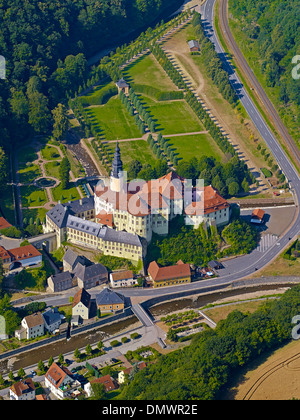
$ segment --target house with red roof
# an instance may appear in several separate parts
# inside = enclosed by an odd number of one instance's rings
[[[176,265],[164,267],[160,267],[156,261],[152,261],[149,265],[148,269],[148,273],[152,282],[155,288],[160,287],[170,286],[189,283],[191,282],[191,270],[189,264],[184,264],[180,259]]]
[[[10,227],[12,227],[12,226],[4,217],[0,217],[0,231],[4,229],[6,229]]]
[[[21,247],[7,250],[2,246],[0,246],[0,258],[2,259],[4,268],[10,270],[21,267],[26,267],[36,265],[42,263],[42,255],[32,244]]]
[[[27,378],[23,380],[15,383],[10,387],[10,400],[34,400],[35,398],[35,387],[33,382],[31,378]]]
[[[60,366],[54,362],[53,362],[45,376],[45,386],[49,388],[52,393],[59,399],[63,399],[71,396],[73,392],[81,386],[80,382],[74,379],[72,374],[65,366]]]

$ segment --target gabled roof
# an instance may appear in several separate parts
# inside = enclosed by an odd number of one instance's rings
[[[8,251],[10,255],[13,260],[19,261],[35,257],[39,256],[43,256],[42,255],[33,245],[27,245],[22,247],[11,249]]]
[[[51,276],[51,278],[54,284],[58,284],[62,282],[68,281],[72,281],[73,276],[72,275],[69,271],[65,271],[67,272],[60,272]]]
[[[35,387],[33,382],[31,378],[27,378],[23,380],[15,383],[9,388],[15,393],[13,394],[15,394],[19,397],[35,390]]]
[[[191,273],[189,264],[185,264],[180,260],[179,260],[176,265],[164,267],[159,267],[156,261],[152,261],[149,265],[148,270],[149,275],[151,275],[152,279],[155,281],[167,280],[175,278],[186,277],[191,276]]]
[[[199,48],[199,44],[196,40],[192,40],[188,42],[188,44],[190,48],[195,48],[193,47]]]
[[[72,307],[73,308],[80,302],[86,307],[88,308],[90,303],[91,295],[83,288],[82,288],[74,295]]]
[[[107,270],[105,266],[99,263],[86,266],[80,263],[79,262],[76,266],[74,273],[80,280],[85,281],[86,281],[97,276],[107,276]]]
[[[105,376],[95,379],[90,382],[92,384],[96,383],[100,383],[104,385],[106,393],[107,392],[117,389],[118,387],[113,380],[110,375],[105,375]]]
[[[72,269],[73,270],[79,262],[80,263],[84,265],[92,263],[89,260],[83,256],[79,256],[79,255],[69,248],[68,248],[63,258],[63,261],[70,265]]]
[[[120,304],[124,303],[124,296],[118,293],[113,291],[106,287],[96,296],[96,301],[97,305],[105,305],[116,304]]]
[[[9,222],[8,223],[4,217],[0,217],[0,232],[3,228],[4,229],[11,227],[12,226]]]
[[[43,313],[42,313],[45,323],[49,326],[58,322],[59,321],[61,321],[61,317],[59,313],[57,308],[51,308],[49,309]]]
[[[111,274],[111,278],[115,281],[129,279],[133,278],[133,271],[131,270],[125,270],[127,271],[122,271],[114,272]]]
[[[71,378],[72,380],[72,374],[66,367],[62,366],[63,367],[58,366],[54,361],[51,366],[47,372],[45,376],[56,388],[59,388],[61,384],[67,376]]]
[[[44,319],[41,313],[42,312],[36,312],[36,313],[29,315],[25,317],[26,325],[27,323],[28,328],[32,328],[39,325],[43,325],[44,323]]]

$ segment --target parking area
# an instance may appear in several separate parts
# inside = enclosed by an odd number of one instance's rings
[[[264,224],[257,227],[263,233],[273,235],[280,236],[287,230],[291,223],[295,215],[296,211],[296,206],[281,206],[283,207],[269,208],[261,208],[265,211]],[[251,216],[254,209],[241,209],[241,217],[250,222]]]

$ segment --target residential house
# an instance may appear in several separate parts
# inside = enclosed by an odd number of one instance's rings
[[[49,309],[42,313],[44,320],[44,324],[45,328],[48,332],[52,333],[56,330],[59,329],[60,325],[61,325],[63,316],[59,313],[58,308],[49,308]]]
[[[10,270],[21,267],[26,267],[36,265],[42,263],[42,254],[32,245],[28,245],[21,247],[7,250],[2,246],[0,246],[0,258],[2,259],[4,268]]]
[[[97,309],[100,309],[101,313],[111,312],[115,312],[121,310],[123,310],[125,306],[125,300],[124,296],[105,287],[100,293],[96,295],[96,299]]]
[[[36,313],[24,317],[21,323],[21,329],[16,331],[15,330],[15,335],[19,340],[24,339],[31,339],[44,335],[45,333],[44,319],[42,314],[40,312],[36,312]]]
[[[103,384],[105,388],[105,392],[107,392],[118,389],[118,385],[113,378],[109,375],[105,375],[105,376],[95,379],[90,382],[86,383],[84,386],[84,390],[89,398],[91,396],[93,395],[92,384]]]
[[[56,274],[52,275],[47,279],[47,283],[49,288],[51,292],[58,292],[66,290],[73,287],[75,285],[73,281],[73,277],[74,277],[72,273],[68,271],[64,272],[60,272]]]
[[[23,380],[15,383],[10,387],[10,400],[34,400],[35,398],[35,387],[33,382],[31,378],[27,378]]]
[[[81,386],[80,382],[74,379],[72,374],[67,368],[63,366],[59,366],[54,362],[50,367],[45,376],[45,386],[49,388],[52,393],[59,399],[63,399],[71,396],[73,392]]]
[[[110,274],[110,281],[111,287],[116,288],[121,287],[125,287],[137,285],[138,283],[136,279],[134,279],[133,271],[131,270],[125,270],[127,271],[122,271],[114,272]]]
[[[84,265],[78,262],[74,271],[74,274],[77,280],[78,287],[88,289],[92,288],[107,282],[108,280],[108,273],[106,267],[101,264]]]
[[[0,217],[0,231],[4,229],[6,229],[12,227],[12,226],[4,217]]]
[[[130,366],[132,367],[126,368],[126,369],[119,372],[118,375],[118,380],[119,384],[121,384],[125,382],[126,378],[125,374],[126,375],[130,375],[135,366]],[[142,361],[136,364],[137,368],[140,370],[144,369],[147,365],[146,366],[146,362]]]
[[[91,295],[83,288],[81,288],[75,295],[73,299],[72,308],[72,317],[80,316],[83,319],[89,319],[89,315],[91,300]]]
[[[77,264],[80,263],[83,265],[87,265],[92,263],[89,260],[83,256],[78,255],[78,254],[69,248],[68,248],[64,255],[63,260],[63,267],[65,272],[69,271],[72,272],[75,270]]]
[[[176,265],[164,267],[159,267],[156,261],[152,261],[149,265],[148,269],[148,273],[152,281],[155,288],[160,287],[176,285],[190,283],[191,281],[191,272],[189,264],[184,264],[180,259]]]

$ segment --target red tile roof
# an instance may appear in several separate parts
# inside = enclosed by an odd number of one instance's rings
[[[35,387],[31,378],[26,378],[25,380],[18,382],[14,383],[10,388],[18,397],[22,396],[22,395],[35,390]]]
[[[127,279],[129,279],[133,278],[133,271],[131,270],[125,270],[127,271],[123,271],[113,272],[111,275],[112,279],[115,281]]]
[[[101,211],[97,216],[96,214],[97,223],[108,226],[109,227],[114,228],[113,218],[113,214],[111,213],[106,213],[105,211]]]
[[[8,251],[12,258],[12,260],[14,260],[18,261],[43,255],[32,245],[27,245],[25,246],[13,249],[11,249]]]
[[[255,217],[261,220],[264,218],[265,212],[264,210],[260,209],[255,209],[252,213],[252,217]]]
[[[58,366],[54,361],[51,366],[47,372],[45,376],[56,388],[59,388],[66,376],[68,376],[72,379],[72,374],[66,367],[62,366],[63,367]]]
[[[152,261],[149,265],[148,269],[148,273],[152,278],[155,281],[169,280],[170,279],[185,277],[191,276],[191,272],[189,264],[185,264],[181,261],[179,261],[176,265],[165,267],[159,267],[156,261]]]
[[[142,184],[129,184],[125,185],[125,191],[121,193],[116,192],[111,190],[109,186],[98,186],[95,191],[96,196],[100,197],[105,201],[109,203],[116,209],[127,211],[133,215],[141,217],[148,215],[155,209],[168,209],[170,205],[170,200],[180,200],[184,198],[184,187],[186,180],[178,175],[173,170],[166,175],[158,179],[149,181]],[[186,215],[207,214],[230,207],[227,202],[212,186],[208,186],[201,190],[193,189],[193,202],[185,208]],[[110,215],[106,215],[108,223],[112,223],[112,218],[110,219]],[[195,199],[198,195],[198,200]],[[97,217],[100,218],[99,214]]]
[[[117,389],[118,387],[111,377],[110,375],[106,375],[102,377],[91,381],[91,384],[96,383],[101,383],[104,385],[106,393],[107,392]]]
[[[5,218],[1,217],[0,218],[0,230],[8,228],[12,226],[9,222],[7,222]]]

